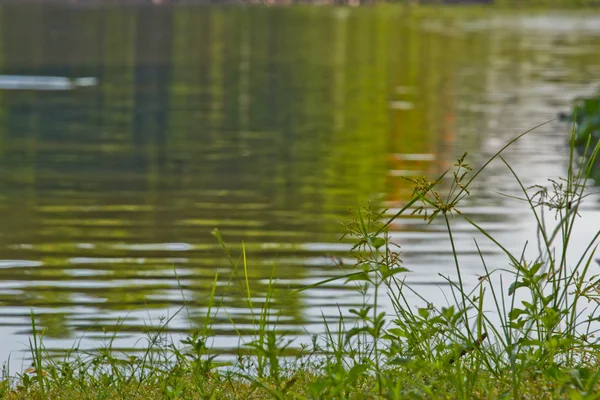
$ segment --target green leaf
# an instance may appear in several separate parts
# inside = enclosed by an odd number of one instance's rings
[[[526,301],[522,301],[522,303],[525,307],[526,308],[529,310],[533,311],[536,308],[531,303]]]
[[[451,307],[442,307],[441,314],[448,320],[449,320],[454,316],[455,312],[454,306],[449,306]]]
[[[545,327],[548,328],[555,326],[558,323],[559,319],[559,313],[555,310],[549,307],[544,310],[545,312],[541,319],[544,324]]]
[[[542,302],[544,306],[547,306],[551,301],[555,299],[556,295],[555,293],[552,293],[546,297],[542,297]]]
[[[399,337],[405,337],[405,338],[409,337],[409,336],[405,330],[398,328],[392,328],[387,331],[387,332],[392,335]]]
[[[372,306],[368,306],[366,307],[361,309],[357,311],[356,309],[349,309],[349,312],[356,315],[362,319],[366,318]]]
[[[430,313],[428,309],[426,308],[419,308],[418,310],[418,314],[424,319],[428,319]]]
[[[522,346],[533,346],[538,347],[542,344],[541,343],[539,340],[522,338],[518,340],[517,343]]]
[[[513,283],[509,286],[508,293],[509,296],[512,296],[517,289],[521,287],[527,287],[527,283],[526,283],[523,281],[518,281]]]
[[[553,337],[549,339],[544,344],[547,349],[552,350],[557,349],[559,345],[559,341],[558,338],[554,337]]]
[[[529,271],[531,276],[535,275],[543,265],[543,263],[534,263],[536,264],[532,265]]]
[[[562,370],[561,370],[559,366],[553,363],[550,367],[543,371],[543,374],[553,380],[563,384],[568,382],[571,380],[570,375],[566,372]]]
[[[385,272],[382,269],[382,275],[383,279],[386,279],[392,276],[397,274],[402,273],[410,272],[409,270],[403,267],[395,267],[397,268],[390,269]]]
[[[371,282],[371,280],[368,273],[364,272],[361,272],[361,273],[354,274],[348,277],[345,282],[346,283],[354,281],[362,281]]]
[[[369,333],[370,330],[369,327],[364,326],[362,327],[355,327],[350,329],[346,334],[346,342],[347,342],[353,337],[361,333],[365,332]]]
[[[388,274],[390,270],[388,266],[385,264],[378,264],[378,266],[379,270],[384,278],[385,279],[386,274]]]
[[[405,365],[411,362],[411,359],[409,358],[401,357],[397,357],[391,360],[390,360],[389,364],[394,365]]]
[[[569,337],[565,338],[560,338],[558,341],[558,346],[565,349],[571,348],[574,345],[578,343],[578,341],[572,338],[567,338]]]
[[[379,249],[381,247],[386,244],[386,240],[384,238],[378,237],[375,237],[371,238],[371,244],[375,249]]]
[[[526,321],[524,320],[519,319],[518,321],[511,321],[509,324],[509,326],[513,329],[519,330],[522,329],[525,324]]]
[[[512,321],[516,320],[519,316],[525,314],[525,315],[529,315],[530,314],[526,311],[522,309],[517,308],[513,308],[509,313],[509,317],[511,321]]]

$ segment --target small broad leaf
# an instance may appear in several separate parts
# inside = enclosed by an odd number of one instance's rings
[[[543,371],[543,374],[548,377],[557,382],[564,383],[568,383],[571,379],[570,375],[566,372],[561,369],[558,365],[554,364],[553,363],[550,367]]]
[[[403,365],[407,364],[411,362],[411,359],[409,358],[401,357],[397,357],[389,361],[389,363],[392,365]]]
[[[542,344],[541,343],[539,340],[522,338],[518,340],[517,343],[522,346],[533,346],[538,347]]]
[[[513,308],[509,313],[509,316],[510,320],[516,320],[519,316],[524,314],[526,315],[530,314],[525,310],[517,308]]]
[[[559,314],[555,309],[548,307],[544,310],[545,312],[541,319],[544,324],[545,327],[548,328],[555,326],[559,321]]]
[[[371,280],[368,274],[369,273],[363,272],[359,273],[354,274],[346,279],[345,283],[351,282],[354,281],[362,281],[371,282]]]
[[[528,285],[524,282],[522,281],[518,281],[513,283],[509,286],[508,293],[509,296],[512,296],[517,289],[521,287],[525,287]]]
[[[350,329],[346,334],[346,342],[350,341],[352,338],[353,337],[363,332],[369,332],[369,327],[364,326],[362,327],[355,327]]]
[[[531,303],[526,301],[522,301],[522,304],[529,310],[533,310],[536,308]]]
[[[410,272],[409,270],[403,267],[395,267],[397,268],[389,269],[385,272],[382,269],[382,275],[383,279],[386,279],[394,275],[401,273]]]
[[[398,328],[392,328],[386,331],[388,332],[388,333],[395,336],[400,337],[409,337],[409,336],[405,330]]]
[[[378,249],[384,245],[386,244],[386,240],[384,238],[378,237],[373,237],[372,239],[371,237],[371,242],[372,246],[376,249]]]
[[[455,312],[454,306],[449,306],[451,307],[442,307],[442,315],[448,320],[449,320],[454,316]]]
[[[349,312],[355,315],[356,315],[362,319],[366,318],[372,306],[368,306],[366,307],[361,309],[357,311],[356,309],[349,309]]]
[[[379,270],[384,277],[385,279],[385,275],[389,273],[390,269],[387,264],[378,264],[378,266]]]
[[[560,338],[559,341],[558,346],[561,348],[567,349],[578,343],[576,339],[570,338],[566,337],[568,338]]]
[[[546,342],[544,344],[545,348],[549,349],[550,350],[555,350],[558,348],[559,344],[559,340],[556,336],[546,340]]]
[[[507,325],[513,329],[519,330],[523,328],[526,322],[525,320],[520,319],[516,321],[512,321]]]
[[[555,293],[551,293],[551,294],[545,297],[542,297],[542,304],[545,306],[549,304],[556,296],[556,294]]]
[[[531,266],[529,272],[531,275],[532,276],[536,274],[543,265],[543,263],[535,263],[535,264]]]

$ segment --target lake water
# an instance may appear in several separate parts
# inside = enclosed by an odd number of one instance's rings
[[[371,199],[375,206],[397,211],[411,195],[411,185],[401,176],[438,175],[466,150],[471,164],[477,167],[514,136],[567,110],[575,97],[596,92],[600,79],[600,13],[443,9],[417,13],[402,8],[116,7],[11,6],[0,6],[0,304],[0,358],[26,348],[32,308],[51,348],[69,347],[81,335],[89,348],[100,344],[108,331],[122,331],[114,347],[131,347],[145,330],[189,303],[169,324],[171,332],[182,332],[202,325],[215,275],[219,271],[218,295],[239,329],[250,326],[251,316],[238,279],[225,291],[231,269],[211,231],[218,227],[236,260],[243,240],[247,250],[250,288],[257,303],[264,296],[274,264],[280,327],[299,337],[321,329],[322,314],[334,317],[338,310],[362,302],[352,286],[337,282],[290,297],[285,292],[342,273],[334,260],[347,258],[351,242],[341,239],[341,222],[348,222],[358,206]],[[495,193],[519,195],[518,186],[501,162],[492,164],[460,208],[516,251],[535,238],[535,228],[524,204]],[[444,225],[412,217],[397,220],[392,227],[392,239],[401,246],[408,281],[433,301],[445,302],[440,274],[456,276]],[[517,142],[506,156],[526,184],[542,183],[567,173],[567,127],[552,121]],[[457,217],[454,228],[466,285],[474,285],[483,269],[473,244],[474,231]],[[576,248],[600,227],[600,197],[594,194],[584,201]],[[224,313],[218,314],[214,347],[225,350],[238,346],[237,334]],[[507,260],[489,243],[481,242],[489,264],[504,266]],[[24,76],[70,78],[26,80]]]

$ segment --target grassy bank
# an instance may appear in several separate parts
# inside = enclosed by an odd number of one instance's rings
[[[164,332],[170,320],[163,321],[148,337],[142,352],[129,355],[114,351],[110,339],[104,347],[88,354],[74,350],[53,358],[44,347],[43,332],[32,313],[31,368],[13,374],[6,366],[0,386],[1,398],[14,399],[277,399],[536,398],[600,399],[600,347],[595,337],[599,327],[600,279],[592,273],[600,230],[578,258],[567,257],[586,185],[598,148],[588,142],[590,158],[581,160],[571,142],[570,167],[566,177],[544,186],[525,187],[501,155],[519,136],[477,170],[473,170],[462,156],[452,169],[434,180],[414,179],[414,197],[391,219],[370,207],[358,209],[355,220],[344,228],[343,234],[354,239],[354,266],[344,266],[343,282],[354,285],[363,298],[362,307],[341,313],[336,323],[324,321],[322,333],[312,337],[311,343],[295,343],[277,329],[277,314],[273,296],[276,266],[266,293],[251,293],[248,278],[249,261],[243,246],[240,255],[232,255],[218,230],[213,233],[221,244],[235,274],[241,276],[253,324],[251,329],[238,328],[241,343],[237,360],[223,365],[210,348],[214,316],[223,310],[216,289],[217,275],[202,328],[178,342]],[[539,231],[528,246],[537,248],[537,255],[525,258],[525,247],[513,254],[477,223],[460,212],[462,202],[490,162],[504,163],[522,189],[522,195],[512,200],[526,202]],[[389,240],[388,227],[399,216],[412,213],[422,215],[425,224],[439,218],[445,224],[453,253],[457,280],[447,279],[450,298],[446,304],[434,304],[403,280],[411,272],[402,263],[398,248]],[[458,247],[453,238],[454,226],[460,219],[506,255],[507,265],[487,265],[485,252],[478,252],[485,272],[474,288],[464,285]],[[377,298],[385,293],[393,306],[393,313],[383,312]],[[546,224],[547,212],[557,219],[552,228]],[[306,290],[332,282],[332,278],[299,290]],[[408,299],[409,295],[423,300],[420,308]]]

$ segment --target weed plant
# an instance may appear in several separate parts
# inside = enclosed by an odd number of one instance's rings
[[[475,172],[461,156],[454,167],[433,181],[423,178],[412,180],[415,189],[411,200],[396,214],[387,220],[383,211],[359,207],[355,220],[344,227],[343,234],[356,240],[352,252],[357,262],[342,275],[299,289],[308,290],[341,278],[349,285],[355,285],[363,300],[361,308],[341,312],[336,323],[323,319],[324,332],[298,348],[277,329],[277,314],[274,298],[275,266],[260,308],[248,280],[248,262],[243,244],[240,257],[234,257],[218,231],[212,232],[223,248],[233,271],[228,286],[240,275],[253,326],[251,330],[238,329],[234,318],[227,314],[241,339],[238,360],[223,366],[211,351],[212,325],[217,312],[226,312],[216,294],[216,275],[203,327],[178,343],[165,332],[172,317],[163,321],[147,338],[142,354],[126,356],[114,351],[112,344],[118,333],[108,338],[105,346],[93,352],[77,351],[77,344],[60,358],[51,356],[44,345],[43,330],[38,328],[32,312],[31,368],[11,377],[7,364],[3,370],[0,394],[5,399],[422,399],[522,398],[543,399],[600,399],[600,345],[596,336],[599,330],[600,278],[592,272],[600,229],[582,254],[568,256],[580,206],[586,196],[585,187],[600,146],[587,142],[586,158],[577,157],[572,135],[569,168],[565,179],[551,181],[550,187],[540,186],[526,187],[501,153],[528,132],[514,139]],[[523,192],[515,201],[525,201],[537,225],[537,255],[527,259],[525,251],[514,253],[459,209],[483,170],[493,161],[504,163]],[[446,305],[433,304],[403,280],[409,273],[387,231],[394,219],[409,213],[421,215],[427,224],[439,218],[446,227],[456,269],[456,279],[446,278],[452,298]],[[482,251],[478,252],[485,272],[475,287],[468,288],[463,278],[453,226],[461,218],[506,255],[508,262],[505,266],[490,268]],[[385,294],[394,308],[392,313],[383,312],[378,299]],[[547,227],[545,213],[553,213],[557,223]],[[416,296],[423,302],[419,308],[408,299]],[[445,194],[439,189],[443,181],[451,183]]]

